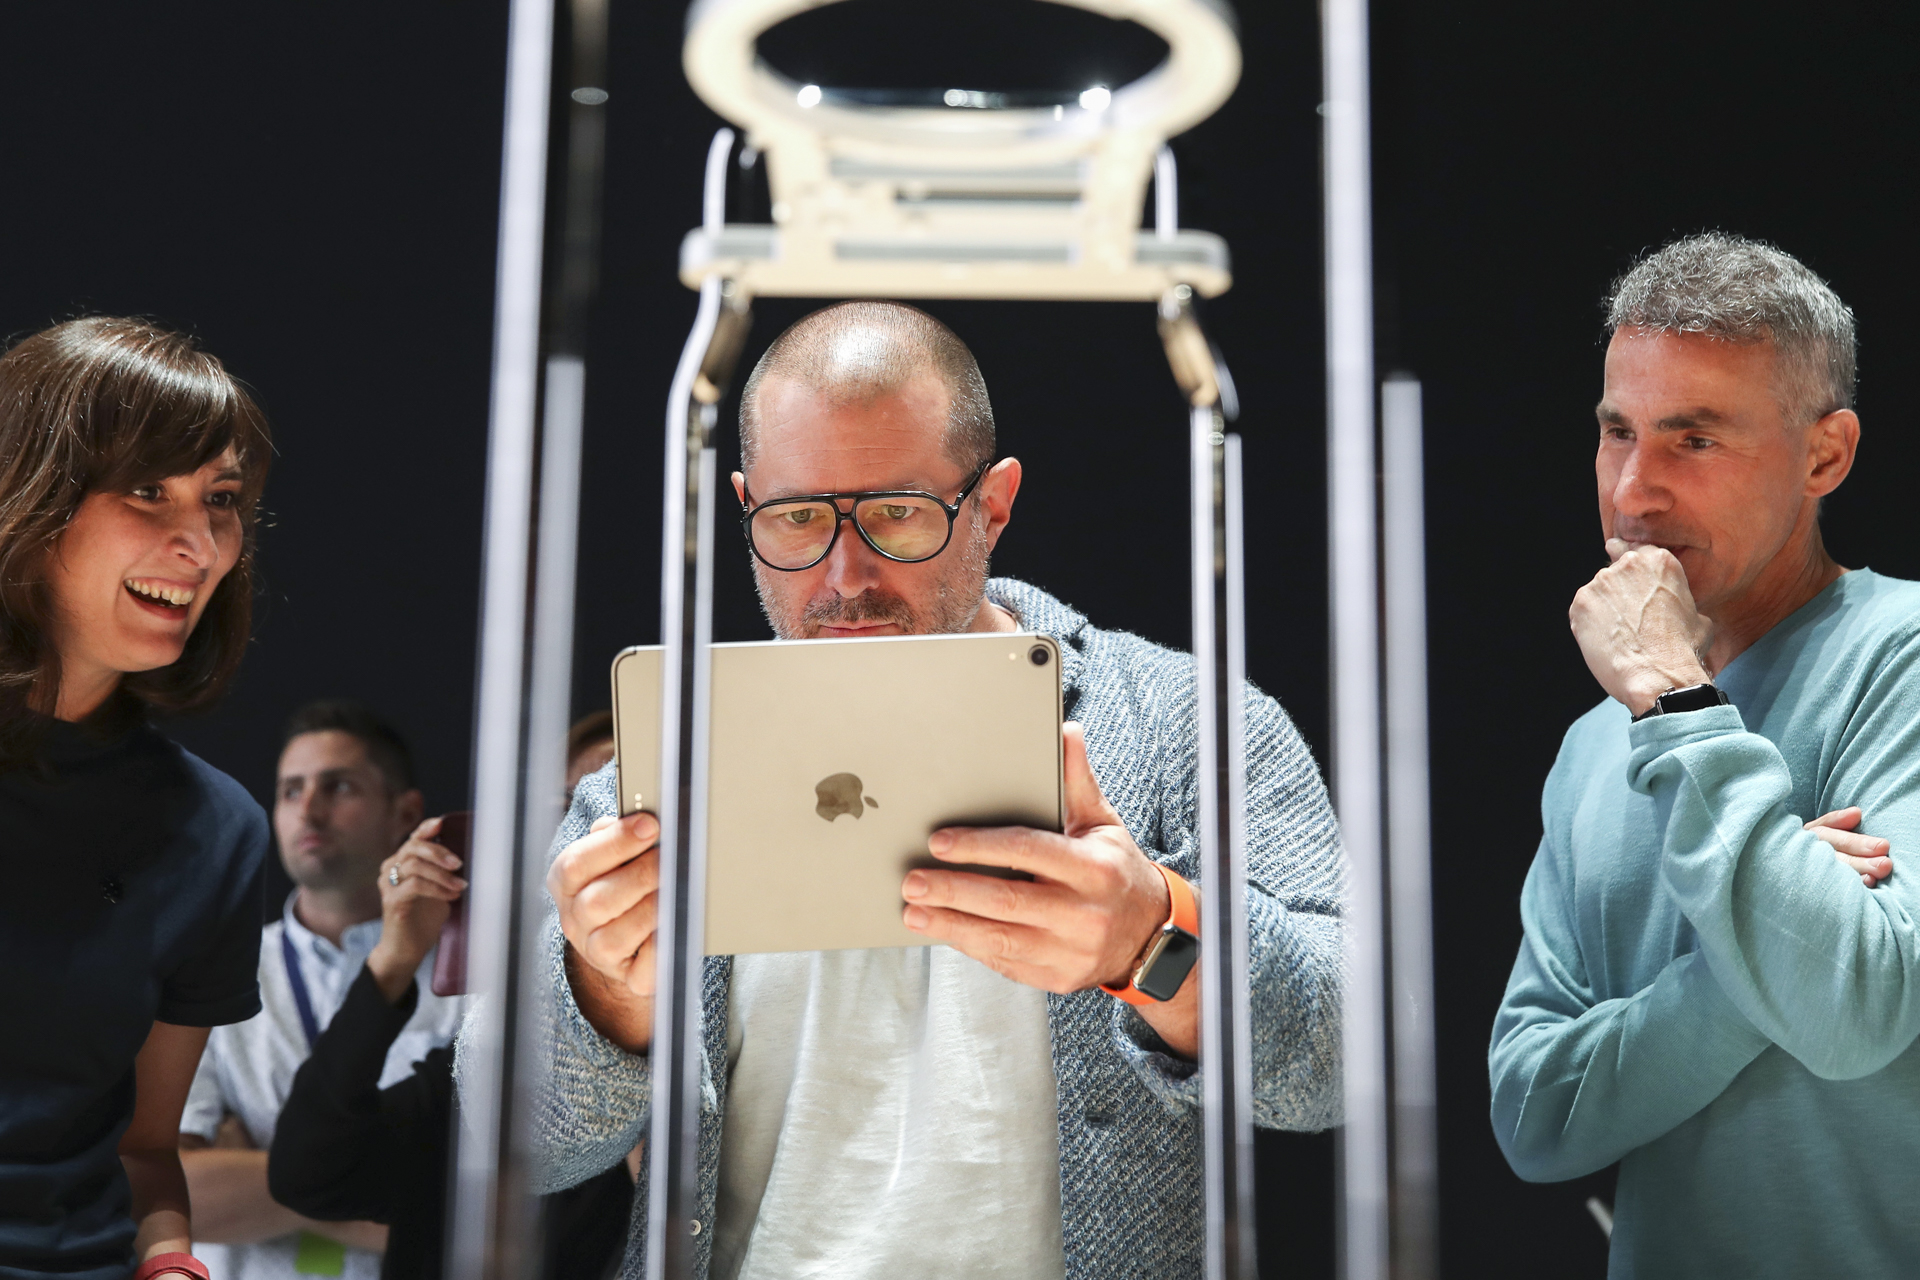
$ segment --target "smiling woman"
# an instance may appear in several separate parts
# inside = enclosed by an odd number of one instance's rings
[[[251,624],[253,528],[272,450],[264,416],[216,358],[196,350],[188,339],[142,321],[97,317],[63,323],[28,338],[0,359],[0,732],[0,761],[30,756],[34,722],[20,714],[29,710],[79,720],[119,687],[139,703],[161,710],[189,710],[217,700],[238,667]]]
[[[146,723],[149,712],[195,709],[216,699],[234,675],[248,637],[255,515],[271,447],[260,411],[218,361],[181,336],[140,321],[92,317],[54,326],[0,356],[0,1268],[9,1276],[104,1280],[207,1273],[192,1257],[188,1201],[177,1150],[181,1110],[210,1026],[242,1021],[258,1011],[257,966],[266,821],[241,787],[163,738]]]

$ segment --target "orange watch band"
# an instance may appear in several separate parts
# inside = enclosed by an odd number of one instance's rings
[[[1167,882],[1172,903],[1169,923],[1198,938],[1200,933],[1200,924],[1198,904],[1193,885],[1167,868],[1156,863],[1156,868]]]
[[[1170,900],[1170,914],[1162,929],[1176,927],[1197,938],[1199,934],[1198,904],[1192,887],[1186,880],[1159,863],[1152,863],[1166,883]],[[1146,1005],[1160,1003],[1134,987],[1131,976],[1123,987],[1101,984],[1101,990],[1131,1005]]]

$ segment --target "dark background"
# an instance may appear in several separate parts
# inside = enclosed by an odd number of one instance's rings
[[[1685,3],[1608,7],[1380,0],[1374,16],[1381,368],[1405,367],[1426,380],[1444,1269],[1448,1275],[1604,1274],[1604,1242],[1582,1205],[1611,1179],[1533,1188],[1508,1173],[1486,1124],[1485,1039],[1518,938],[1517,893],[1538,836],[1536,795],[1565,726],[1598,695],[1565,631],[1566,601],[1601,562],[1590,467],[1604,284],[1645,247],[1709,226],[1773,239],[1831,280],[1861,318],[1865,440],[1856,474],[1828,505],[1827,537],[1842,563],[1920,576],[1920,546],[1906,522],[1915,392],[1898,354],[1920,339],[1910,291],[1913,19],[1889,6]],[[505,36],[504,3],[354,3],[15,6],[0,39],[0,328],[15,337],[76,313],[142,313],[193,331],[258,391],[278,435],[257,642],[234,693],[218,711],[171,730],[268,801],[280,721],[308,697],[362,696],[415,741],[432,807],[466,805]],[[1247,72],[1228,107],[1179,141],[1184,222],[1227,236],[1237,285],[1207,311],[1242,388],[1249,490],[1250,667],[1323,754],[1327,740],[1316,12],[1301,0],[1241,7]],[[1027,486],[995,568],[1041,583],[1108,625],[1180,646],[1186,640],[1183,417],[1145,307],[1054,304],[932,305],[976,349],[995,400],[1004,450],[1026,462]],[[606,661],[622,645],[657,640],[659,444],[667,383],[694,306],[673,275],[679,237],[699,219],[699,167],[715,121],[679,76],[677,4],[614,5],[603,294],[593,324],[576,710],[604,706]],[[956,4],[952,21],[865,0],[885,26],[857,41],[830,24],[783,35],[786,69],[881,83],[1112,82],[1152,47],[1080,14]],[[1331,1142],[1327,1137],[1262,1136],[1263,1273],[1308,1276],[1331,1272]],[[743,555],[725,555],[719,572],[718,638],[764,637]],[[748,359],[805,306],[763,303]]]

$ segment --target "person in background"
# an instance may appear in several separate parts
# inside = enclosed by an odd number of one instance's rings
[[[1533,1182],[1575,1178],[1619,1163],[1609,1274],[1641,1280],[1834,1276],[1895,1280],[1920,1274],[1920,1221],[1912,1206],[1920,1111],[1920,869],[1897,867],[1920,843],[1920,585],[1836,564],[1821,538],[1820,503],[1846,480],[1858,451],[1854,315],[1828,285],[1796,259],[1770,246],[1719,233],[1689,237],[1645,257],[1611,291],[1595,468],[1606,566],[1573,599],[1569,617],[1580,651],[1607,697],[1570,727],[1544,788],[1542,841],[1520,896],[1524,937],[1490,1040],[1494,1132],[1517,1174]]]
[[[384,863],[378,881],[382,902],[381,935],[334,1017],[297,1073],[280,1114],[267,1165],[272,1197],[290,1209],[320,1220],[368,1220],[391,1225],[381,1273],[384,1280],[435,1280],[443,1274],[449,1143],[454,1107],[452,1046],[435,1048],[404,1078],[381,1087],[385,1064],[420,1003],[419,973],[464,886],[458,858],[440,846],[411,842]],[[629,1165],[619,1165],[573,1188],[543,1198],[543,1275],[553,1280],[609,1280],[620,1272],[635,1178]],[[579,760],[596,752],[595,733],[610,733],[610,717],[604,711],[579,721],[568,741],[569,790]]]
[[[146,723],[151,712],[185,712],[210,706],[231,683],[249,639],[257,513],[272,450],[262,413],[220,362],[184,337],[143,321],[93,316],[29,336],[0,359],[0,1029],[0,1274],[11,1280],[143,1280],[165,1274],[207,1275],[191,1249],[190,1203],[175,1143],[183,1104],[210,1028],[249,1019],[260,1007],[256,976],[268,825],[258,805],[232,780],[168,741]]]
[[[565,796],[569,805],[579,780],[583,777],[597,772],[613,760],[615,753],[614,725],[611,711],[599,710],[582,717],[572,725],[568,734]]]
[[[432,841],[438,819],[424,821],[409,748],[396,731],[363,705],[345,701],[318,701],[297,710],[286,726],[278,768],[273,821],[284,867],[296,885],[280,920],[265,926],[258,967],[264,1010],[249,1022],[222,1029],[210,1038],[179,1126],[181,1157],[201,1223],[200,1239],[225,1248],[221,1261],[219,1280],[290,1280],[302,1274],[344,1275],[354,1280],[375,1280],[387,1231],[373,1222],[337,1223],[304,1219],[272,1200],[268,1185],[268,1150],[296,1071],[347,997],[349,986],[375,953],[395,948],[381,927],[383,879],[396,852],[442,864],[453,856]],[[423,994],[384,1059],[384,1080],[402,1079],[429,1050],[452,1041],[467,1001]],[[236,1117],[243,1147],[215,1145],[226,1118]],[[427,951],[409,957],[412,968],[431,964]]]

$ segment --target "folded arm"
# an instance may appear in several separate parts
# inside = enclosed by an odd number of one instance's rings
[[[1572,904],[1556,848],[1544,839],[1522,893],[1523,943],[1498,1014],[1489,1054],[1493,1128],[1515,1173],[1530,1181],[1554,1181],[1590,1174],[1666,1133],[1709,1105],[1769,1043],[1723,993],[1702,953],[1672,959],[1651,985],[1628,998],[1595,1000],[1579,949]]]
[[[1920,1035],[1920,877],[1897,874],[1871,889],[1789,810],[1794,782],[1774,743],[1746,730],[1736,708],[1720,707],[1644,721],[1632,727],[1631,784],[1658,802],[1664,834],[1662,873],[1727,994],[1757,1028],[1821,1078],[1853,1079],[1886,1067]],[[1863,808],[1874,835],[1889,839],[1895,855],[1920,841],[1920,733],[1910,700],[1896,696],[1909,658],[1885,673],[1850,722],[1816,799],[1840,798]]]
[[[210,1243],[249,1244],[304,1230],[353,1248],[382,1253],[386,1246],[388,1228],[371,1221],[319,1221],[280,1204],[269,1192],[269,1153],[248,1147],[208,1146],[198,1136],[182,1135],[180,1157],[195,1210],[194,1238]]]

